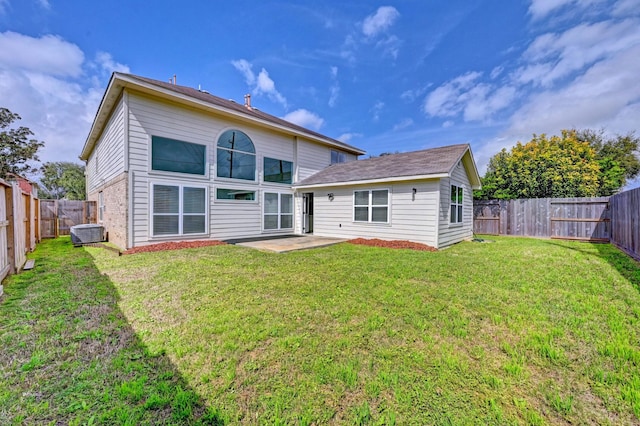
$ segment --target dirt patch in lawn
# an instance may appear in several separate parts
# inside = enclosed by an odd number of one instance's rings
[[[408,249],[422,251],[429,251],[434,252],[438,250],[435,248],[424,244],[412,242],[405,240],[397,240],[387,241],[379,239],[370,239],[358,238],[356,239],[348,240],[347,242],[352,244],[365,245],[377,247],[393,248],[398,249]]]
[[[121,254],[125,255],[146,252],[152,252],[170,250],[175,250],[189,248],[197,248],[209,246],[225,245],[225,242],[214,240],[209,240],[205,241],[192,241],[170,242],[156,244],[137,247],[127,250]]]

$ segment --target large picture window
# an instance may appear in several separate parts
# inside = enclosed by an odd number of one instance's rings
[[[385,189],[386,190],[356,191],[354,193],[354,221],[359,222],[377,222],[386,223],[388,222],[389,206],[389,191]]]
[[[463,188],[455,185],[451,185],[451,194],[450,217],[450,223],[452,224],[463,223]]]
[[[163,171],[201,175],[205,175],[206,153],[206,146],[177,140],[155,136],[152,136],[151,163],[152,170]]]
[[[220,177],[255,181],[256,159],[255,148],[253,143],[249,137],[243,132],[236,130],[228,130],[223,133],[218,140],[217,145],[217,176]]]
[[[206,233],[206,189],[202,187],[193,187],[174,185],[154,184],[152,190],[153,201],[152,206],[153,225],[152,236],[201,234]]]
[[[263,162],[264,170],[264,181],[276,183],[291,184],[292,182],[293,163],[292,162],[265,157]]]
[[[266,192],[264,195],[264,217],[263,221],[265,230],[272,230],[293,229],[293,194],[277,193],[272,193]]]

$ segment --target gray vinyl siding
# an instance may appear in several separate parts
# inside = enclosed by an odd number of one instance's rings
[[[473,194],[470,182],[467,174],[463,166],[460,162],[455,168],[450,178],[441,179],[440,190],[439,233],[438,249],[473,237]],[[451,185],[455,185],[459,187],[463,187],[463,220],[462,225],[458,224],[450,224],[450,207]]]
[[[344,187],[330,187],[319,189],[314,189],[314,235],[331,237],[350,238],[377,238],[387,240],[408,240],[425,244],[435,247],[437,242],[437,225],[436,221],[439,189],[438,180],[407,182],[396,184],[363,185]],[[354,190],[371,190],[373,189],[388,189],[390,193],[389,215],[390,223],[362,223],[353,221]],[[333,201],[329,201],[328,193],[333,193],[334,197]],[[415,199],[413,195],[413,187],[417,190]]]
[[[124,172],[125,168],[124,147],[124,102],[122,97],[116,106],[97,143],[96,148],[92,153],[87,162],[87,193],[92,193]]]
[[[164,238],[152,238],[150,228],[150,189],[152,183],[191,184],[208,187],[209,234],[203,238],[228,239],[250,237],[287,232],[291,233],[298,227],[299,215],[294,215],[294,229],[287,231],[271,231],[267,233],[262,231],[262,200],[264,192],[278,192],[293,193],[291,185],[263,182],[263,158],[267,157],[294,162],[296,168],[296,145],[294,137],[263,129],[257,126],[231,120],[135,93],[129,93],[129,151],[133,190],[133,245],[137,246],[156,242]],[[150,171],[150,142],[153,135],[206,145],[206,177]],[[220,133],[231,128],[241,130],[252,139],[256,150],[256,182],[216,178],[216,144]],[[215,193],[217,188],[256,190],[256,200],[252,202],[239,202],[216,200]],[[330,147],[323,147],[328,164],[330,157]],[[163,239],[183,239],[187,236]]]

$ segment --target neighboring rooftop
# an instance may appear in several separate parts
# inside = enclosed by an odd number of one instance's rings
[[[363,181],[368,181],[410,178],[416,177],[423,178],[449,176],[459,161],[463,160],[474,188],[480,185],[479,176],[471,157],[470,145],[466,144],[459,144],[418,151],[387,155],[344,163],[334,164],[294,185],[296,187],[322,186],[333,184],[345,184]],[[464,156],[468,152],[468,159]]]
[[[189,87],[130,74],[114,72],[98,109],[95,119],[80,156],[83,161],[87,159],[108,119],[110,113],[124,87],[144,92],[184,101],[191,101],[202,107],[206,107],[231,116],[240,117],[288,132],[294,135],[300,135],[308,137],[313,140],[324,143],[357,155],[362,155],[366,151],[353,146],[261,111],[249,104],[242,104],[215,96],[205,91]]]

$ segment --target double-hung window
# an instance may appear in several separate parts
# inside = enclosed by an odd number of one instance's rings
[[[206,233],[206,218],[207,190],[203,187],[193,187],[184,185],[152,184],[152,191],[152,236],[158,236],[202,234]]]
[[[205,176],[206,172],[205,168],[206,162],[206,146],[157,136],[152,136],[151,162],[151,169],[157,171],[165,171]]]
[[[376,190],[354,191],[354,222],[368,222],[385,223],[389,222],[388,218],[389,212],[389,191],[385,189],[383,190]]]
[[[264,195],[263,222],[265,230],[276,230],[293,229],[293,194],[265,192]]]
[[[450,217],[450,223],[454,224],[463,223],[463,188],[455,185],[451,185],[451,194]]]
[[[217,162],[217,177],[255,181],[256,161],[256,154],[254,145],[250,138],[244,133],[238,130],[226,130],[219,138],[217,144]]]

